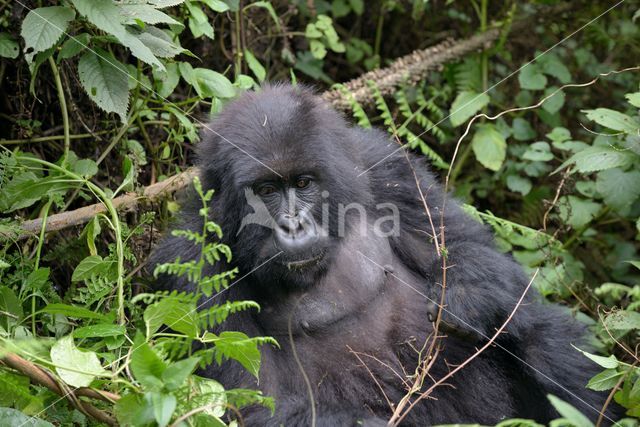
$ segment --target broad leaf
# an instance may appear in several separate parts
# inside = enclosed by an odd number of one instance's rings
[[[266,76],[266,70],[249,49],[245,49],[244,53],[247,64],[251,70],[260,83],[264,80]]]
[[[72,281],[77,281],[90,280],[98,276],[109,276],[110,280],[112,277],[111,270],[116,263],[112,260],[104,260],[98,255],[93,255],[85,258],[76,266],[72,275]]]
[[[566,222],[574,228],[578,228],[589,223],[601,209],[601,204],[570,195],[562,198],[559,204],[559,215],[562,221]]]
[[[539,66],[535,63],[530,63],[523,66],[518,75],[519,82],[522,89],[535,90],[540,90],[544,89],[547,83],[547,79],[544,74],[541,73]]]
[[[624,374],[623,372],[619,372],[614,369],[607,369],[592,377],[586,386],[593,390],[598,391],[602,391],[609,390],[615,386],[619,380],[620,376]]]
[[[512,191],[521,193],[523,196],[528,194],[532,190],[532,185],[531,181],[527,178],[522,177],[518,175],[508,175],[506,181],[507,187]]]
[[[16,426],[39,427],[54,427],[54,424],[52,424],[47,421],[35,417],[31,417],[25,414],[17,409],[1,407],[0,410],[0,420],[2,420],[2,424],[6,426]]]
[[[102,109],[107,112],[113,112],[119,115],[122,122],[126,122],[127,111],[129,102],[128,73],[125,66],[118,61],[108,52],[101,50],[96,50],[96,53],[90,51],[85,53],[79,60],[78,69],[81,84],[91,99]]]
[[[195,68],[193,70],[194,86],[200,97],[205,98],[215,97],[218,98],[231,98],[236,95],[236,91],[231,82],[223,75],[215,71],[203,68]]]
[[[144,4],[117,4],[121,15],[124,19],[124,22],[130,24],[135,24],[137,19],[138,20],[147,24],[158,24],[162,23],[181,26],[184,27],[184,25],[165,13],[150,5]]]
[[[35,54],[42,52],[54,46],[65,32],[68,26],[69,22],[75,18],[75,11],[70,8],[62,6],[52,6],[34,9],[29,11],[22,24],[21,35],[25,41],[25,57],[28,63],[31,63]]]
[[[100,323],[101,324],[92,325],[78,328],[73,331],[73,336],[77,338],[110,337],[123,335],[127,332],[123,325],[106,324]]]
[[[506,156],[506,142],[504,136],[491,124],[481,124],[478,128],[471,142],[473,151],[478,161],[485,167],[491,170],[495,171],[499,170],[503,163]]]
[[[184,384],[188,377],[194,370],[201,358],[197,357],[191,357],[171,364],[166,369],[161,376],[166,388],[171,391],[176,390]]]
[[[453,126],[456,127],[464,123],[473,116],[480,110],[489,103],[490,97],[484,93],[479,94],[471,91],[463,91],[458,94],[451,107],[450,114],[450,120]]]
[[[90,40],[90,35],[87,33],[83,33],[76,36],[70,37],[62,46],[57,56],[58,60],[71,58],[75,56],[81,52],[87,47]]]
[[[525,152],[522,157],[525,159],[533,161],[539,161],[546,162],[553,159],[554,157],[551,151],[550,147],[548,143],[543,141],[539,141],[530,145]]]
[[[512,125],[512,129],[514,138],[520,141],[527,141],[533,139],[537,134],[528,121],[522,118],[514,118]]]
[[[75,387],[88,387],[93,380],[98,376],[105,375],[106,371],[102,367],[97,355],[93,352],[78,350],[75,345],[71,336],[66,336],[55,343],[52,347],[50,353],[51,360],[56,366],[56,371],[66,383]]]
[[[155,55],[162,58],[171,58],[185,51],[182,47],[176,45],[166,33],[160,29],[152,26],[147,26],[143,32],[135,36],[150,49],[153,53]]]
[[[159,427],[163,427],[167,426],[171,419],[171,417],[177,405],[177,400],[174,395],[170,394],[155,392],[151,392],[149,395],[152,405],[155,419]]]
[[[106,320],[105,316],[97,312],[78,306],[71,305],[60,303],[53,303],[47,305],[42,311],[42,312],[54,314],[62,314],[69,317],[78,318],[95,319]]]
[[[605,108],[598,108],[594,110],[581,110],[586,114],[589,119],[594,121],[602,126],[617,131],[635,134],[640,128],[640,122],[636,119],[617,111]]]
[[[619,363],[615,355],[611,355],[607,357],[595,355],[588,352],[582,350],[574,346],[575,348],[588,358],[596,363],[601,367],[609,369],[613,369],[618,367]]]
[[[623,168],[630,165],[637,160],[637,156],[633,153],[623,150],[618,150],[612,147],[606,146],[592,146],[575,154],[560,166],[559,170],[570,164],[575,164],[577,172],[586,173],[610,169],[618,167]]]
[[[560,414],[563,418],[567,420],[577,427],[593,427],[593,423],[585,416],[579,411],[571,405],[555,396],[549,394],[547,397],[554,407]]]
[[[597,189],[607,205],[619,212],[626,213],[633,203],[637,200],[640,195],[640,171],[634,170],[626,172],[617,168],[600,172],[596,181]]]
[[[609,329],[620,330],[625,330],[640,329],[640,313],[636,312],[622,310],[618,310],[613,312],[606,317],[604,321],[605,326]]]
[[[166,368],[166,364],[143,339],[141,335],[137,335],[134,341],[133,350],[131,353],[131,360],[130,365],[131,371],[138,382],[149,389],[159,390],[163,387],[163,383],[161,377]]]

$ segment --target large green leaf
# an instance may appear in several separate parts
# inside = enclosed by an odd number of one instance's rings
[[[625,150],[621,150],[608,146],[592,146],[576,153],[561,165],[559,169],[563,168],[570,164],[575,164],[577,172],[586,173],[605,170],[619,167],[623,168],[632,164],[638,157],[633,153]]]
[[[69,317],[106,320],[105,316],[95,311],[90,310],[83,307],[71,305],[60,303],[53,303],[47,305],[42,311],[42,312],[54,314],[62,314]]]
[[[496,172],[501,167],[506,156],[506,142],[504,136],[497,130],[493,124],[480,124],[471,142],[473,151],[478,161],[485,167]]]
[[[223,75],[215,71],[203,68],[195,68],[193,71],[193,77],[195,81],[195,89],[202,98],[208,98],[212,97],[221,98],[231,98],[236,95],[236,91],[231,82]]]
[[[463,91],[458,94],[451,107],[450,114],[450,120],[453,126],[456,127],[464,123],[490,102],[490,97],[484,93],[478,93],[471,91]]]
[[[151,26],[147,26],[143,32],[135,36],[150,49],[153,53],[155,55],[162,58],[171,58],[185,51],[183,48],[175,44],[167,34],[159,28]]]
[[[625,213],[638,198],[640,195],[640,171],[634,170],[626,172],[618,168],[614,168],[600,172],[596,182],[596,187],[598,191],[602,196],[606,204],[621,213]]]
[[[148,24],[157,24],[164,23],[184,27],[184,24],[180,23],[170,16],[148,4],[119,4],[118,7],[125,23],[132,24],[136,23],[137,20]]]
[[[62,6],[52,6],[34,9],[29,12],[22,23],[21,35],[25,41],[25,57],[28,63],[31,63],[35,54],[42,52],[54,46],[65,32],[68,26],[69,22],[75,18],[75,11],[70,8]]]
[[[121,44],[130,49],[132,54],[144,62],[157,67],[163,70],[164,66],[152,52],[148,47],[133,34],[129,32],[122,22],[123,19],[118,8],[112,0],[72,0],[76,9],[94,25],[98,28],[106,32],[115,36]],[[113,74],[119,71],[112,70]]]
[[[87,387],[98,376],[106,374],[97,356],[94,352],[86,351],[81,351],[77,349],[71,336],[67,336],[58,340],[52,347],[50,353],[51,360],[56,366],[56,371],[66,383],[75,387]]]
[[[175,395],[157,392],[150,392],[149,396],[152,403],[155,419],[159,427],[163,427],[167,426],[171,419],[171,417],[177,405],[177,400]]]
[[[244,53],[247,64],[260,83],[265,79],[266,75],[266,70],[249,49],[245,49]]]
[[[607,369],[592,377],[586,386],[592,390],[601,391],[609,390],[616,385],[620,377],[625,373],[619,372],[615,369]]]
[[[165,363],[143,339],[141,335],[137,335],[134,341],[133,349],[135,349],[131,354],[131,360],[130,365],[131,371],[138,382],[149,389],[156,390],[160,390],[163,385],[161,377],[167,366]]]
[[[127,111],[129,102],[128,73],[125,66],[118,61],[108,52],[101,50],[97,50],[96,53],[89,51],[82,55],[79,61],[78,70],[81,84],[91,99],[102,109],[107,112],[114,112],[119,115],[122,122],[126,122]]]
[[[635,134],[640,128],[640,122],[636,119],[617,111],[605,108],[598,108],[594,110],[581,110],[586,114],[589,119],[594,121],[604,127],[617,131]]]
[[[0,420],[2,420],[1,425],[6,426],[36,427],[54,427],[54,425],[44,420],[26,415],[20,411],[16,409],[10,408],[0,408]]]
[[[573,227],[578,228],[589,223],[598,213],[602,207],[601,204],[570,195],[562,198],[559,207],[559,214],[561,219]]]

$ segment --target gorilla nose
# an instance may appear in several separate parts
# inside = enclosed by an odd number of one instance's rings
[[[317,240],[319,236],[316,228],[315,223],[310,215],[303,213],[296,215],[290,215],[284,214],[279,217],[276,222],[275,237],[277,246],[282,250],[292,253],[302,252],[310,249]]]

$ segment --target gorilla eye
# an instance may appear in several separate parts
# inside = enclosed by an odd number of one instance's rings
[[[296,187],[302,189],[302,188],[306,188],[309,184],[311,180],[309,178],[303,177],[301,177],[297,179],[296,183]]]
[[[267,184],[259,187],[257,191],[260,196],[267,196],[275,192],[276,190],[274,186],[272,185]]]

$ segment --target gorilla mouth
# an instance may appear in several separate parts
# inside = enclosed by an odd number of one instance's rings
[[[326,249],[316,255],[310,258],[300,260],[290,261],[286,262],[285,264],[288,270],[299,270],[317,265],[324,257],[326,253]]]

